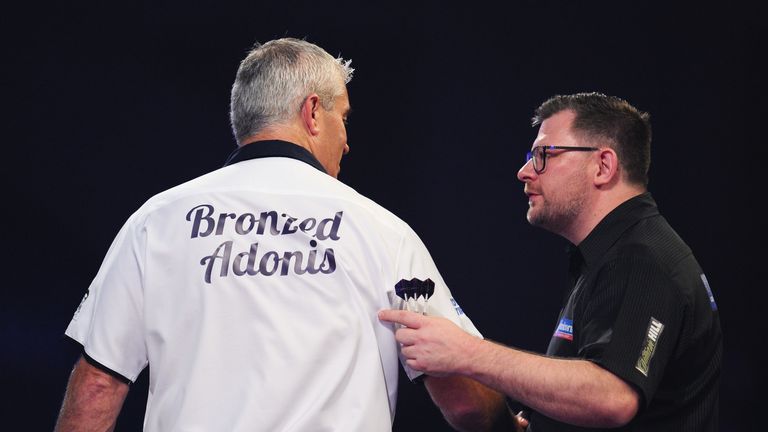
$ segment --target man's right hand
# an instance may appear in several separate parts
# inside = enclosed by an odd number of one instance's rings
[[[473,347],[482,340],[466,332],[448,319],[437,317],[426,316],[412,312],[401,310],[381,310],[378,315],[380,320],[400,324],[406,327],[396,330],[396,339],[402,346],[401,351],[409,367],[433,376],[443,376],[457,374],[464,374],[465,365],[470,355],[474,351]]]

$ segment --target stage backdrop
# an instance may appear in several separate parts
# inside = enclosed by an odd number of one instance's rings
[[[765,15],[748,2],[649,5],[645,2],[518,1],[506,6],[488,6],[479,1],[453,7],[444,2],[196,2],[164,1],[122,5],[100,2],[36,2],[6,6],[1,28],[4,50],[2,74],[3,98],[3,299],[0,304],[2,416],[7,430],[52,430],[70,370],[79,353],[62,334],[121,224],[142,202],[157,192],[221,166],[234,145],[228,122],[229,91],[238,63],[254,42],[286,36],[304,38],[351,60],[356,72],[349,89],[353,110],[349,127],[350,154],[343,160],[340,180],[399,215],[421,236],[458,301],[487,338],[532,351],[544,351],[554,327],[565,283],[565,241],[525,223],[526,200],[516,174],[537,131],[529,126],[532,110],[551,95],[595,90],[622,97],[651,114],[654,131],[650,189],[667,218],[689,244],[706,271],[720,310],[726,340],[721,407],[722,431],[757,430],[762,356],[765,277],[762,268],[765,219],[757,209],[764,197],[764,102],[757,91],[766,75],[757,63],[765,56]],[[403,381],[395,425],[396,431],[436,431],[448,429],[422,386]],[[140,430],[147,391],[146,372],[131,390],[116,430]]]

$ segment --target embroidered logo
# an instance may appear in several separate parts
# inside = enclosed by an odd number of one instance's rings
[[[465,314],[464,313],[462,309],[456,301],[452,298],[450,298],[450,300],[458,316]]]
[[[637,361],[635,368],[647,377],[650,369],[650,363],[654,354],[664,327],[662,323],[655,318],[651,317],[646,336],[640,356]]]
[[[573,340],[573,323],[571,319],[566,318],[562,318],[559,323],[557,328],[553,336],[559,338],[571,341]]]
[[[705,275],[703,273],[699,275],[701,279],[707,292],[709,299],[711,308],[713,311],[717,311],[717,306],[711,289],[707,279]]]
[[[89,296],[90,292],[90,289],[88,289],[85,294],[77,308],[73,316],[73,320],[76,320],[85,302]]]

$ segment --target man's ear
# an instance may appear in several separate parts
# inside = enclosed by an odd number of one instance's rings
[[[308,132],[313,136],[317,136],[320,132],[318,117],[318,112],[320,108],[320,100],[318,95],[312,92],[304,101],[301,107],[300,115],[303,123]]]
[[[598,163],[594,178],[594,184],[599,187],[617,181],[620,175],[619,170],[620,168],[617,153],[612,149],[607,147],[605,148],[601,148],[597,153]]]

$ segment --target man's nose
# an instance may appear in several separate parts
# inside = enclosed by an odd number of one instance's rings
[[[529,159],[529,160],[525,162],[519,170],[518,169],[517,177],[520,181],[524,182],[528,181],[532,179],[537,175],[533,167],[533,159]]]

